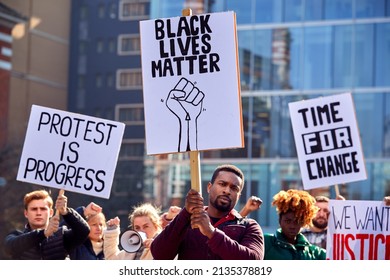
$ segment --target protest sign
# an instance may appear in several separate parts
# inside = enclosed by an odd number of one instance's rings
[[[329,204],[330,214],[328,222],[327,241],[327,258],[333,260],[390,260],[390,207],[385,205],[383,201],[363,201],[341,200],[330,200]]]
[[[146,149],[148,155],[203,150],[236,148],[242,148],[244,144],[241,105],[235,12],[225,12],[140,21],[142,71],[144,102],[146,138]]]
[[[346,93],[336,95],[289,103],[289,107],[291,119],[304,189],[309,189],[337,184],[362,180],[367,178],[364,160],[352,97],[350,93]]]
[[[125,125],[121,123],[40,106],[34,105],[32,107],[19,167],[17,176],[17,180],[89,195],[105,198],[109,198]]]

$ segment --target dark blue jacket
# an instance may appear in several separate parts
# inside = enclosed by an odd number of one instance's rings
[[[95,253],[91,242],[89,238],[83,243],[83,244],[77,247],[69,254],[69,258],[72,260],[104,260],[104,254],[102,250],[97,256]]]
[[[89,226],[86,222],[76,211],[71,208],[68,208],[68,213],[62,216],[70,228],[61,225],[60,229],[48,238],[45,237],[44,230],[32,230],[27,224],[24,231],[17,230],[6,236],[4,244],[6,252],[15,260],[36,260],[40,259],[47,260],[58,260],[65,259],[72,250],[84,242],[88,236],[90,230]]]
[[[103,251],[96,255],[93,249],[92,241],[88,238],[87,238],[84,243],[79,246],[75,248],[70,252],[69,257],[72,260],[105,260]],[[82,217],[86,220],[84,216],[84,212],[85,208],[84,206],[80,206],[76,208],[76,210],[80,215]]]

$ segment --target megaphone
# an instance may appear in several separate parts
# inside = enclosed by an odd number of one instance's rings
[[[125,251],[131,253],[138,251],[141,247],[143,243],[143,242],[146,238],[146,234],[142,232],[138,232],[133,230],[128,230],[124,232],[123,232],[120,237],[120,244]]]

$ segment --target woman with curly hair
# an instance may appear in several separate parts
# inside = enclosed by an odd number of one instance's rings
[[[275,234],[264,234],[265,242],[265,260],[326,260],[326,251],[318,246],[311,244],[300,232],[302,227],[310,226],[318,210],[318,208],[315,204],[315,198],[306,191],[291,189],[286,191],[281,191],[274,196],[273,199],[272,205],[276,207],[276,210],[279,215],[279,223],[280,227]]]

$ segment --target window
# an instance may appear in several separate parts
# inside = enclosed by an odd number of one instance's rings
[[[333,48],[332,41],[332,26],[321,26],[319,27],[307,27],[304,31],[305,40],[304,45],[304,54],[303,60],[304,74],[303,79],[304,85],[304,89],[312,89],[329,88],[331,87],[332,59],[332,52]],[[321,76],[321,79],[317,78]]]
[[[114,53],[116,49],[115,39],[109,39],[108,46],[108,50],[110,53]]]
[[[84,5],[80,7],[80,10],[79,15],[81,20],[87,19],[88,15],[88,7]]]
[[[149,13],[150,8],[150,4],[149,0],[135,0],[129,1],[122,1],[120,2],[119,11],[120,11],[119,18],[121,20],[134,20],[147,19],[150,12]]]
[[[109,9],[109,14],[111,19],[115,19],[117,15],[117,7],[116,3],[111,3]]]
[[[374,86],[379,87],[385,87],[390,85],[389,75],[390,71],[389,60],[389,48],[390,38],[389,34],[390,28],[390,23],[379,23],[377,24],[359,24],[355,26],[354,57],[354,63],[353,74],[355,86],[364,87],[370,87]],[[364,68],[360,66],[364,64]]]
[[[353,61],[355,67],[352,68],[353,74],[352,76],[354,80],[352,85],[359,87],[372,87],[374,82],[374,66],[373,62],[374,51],[375,29],[373,24],[355,24],[354,52]],[[376,74],[380,76],[380,72]],[[383,60],[383,58],[380,59]]]
[[[85,87],[85,77],[84,75],[80,75],[79,77],[78,75],[78,89],[84,89]]]
[[[255,3],[255,22],[258,23],[264,23],[281,22],[282,20],[282,5],[281,0],[275,0],[271,1],[267,0],[257,0]]]
[[[142,89],[142,76],[141,69],[123,69],[117,71],[117,88],[122,90],[129,89]]]
[[[305,5],[304,3],[305,9],[304,14],[306,22],[307,21],[312,21],[321,20],[323,19],[324,9],[324,3],[322,3],[326,0],[318,0],[316,1],[305,1]]]
[[[120,35],[118,39],[118,53],[122,55],[135,54],[139,54],[140,52],[140,38],[138,34],[134,35]]]
[[[114,77],[112,73],[108,73],[106,76],[106,81],[107,87],[113,87],[114,85]]]
[[[330,19],[347,19],[352,18],[352,0],[326,0],[324,4],[325,4],[324,8],[325,14],[325,19],[329,20]]]
[[[298,21],[302,20],[302,0],[284,0],[284,21],[287,22],[291,22]]]
[[[144,114],[143,105],[141,104],[133,104],[129,105],[119,105],[122,106],[118,108],[118,121],[123,122],[127,124],[131,124],[135,125],[140,124],[144,124]]]
[[[379,87],[386,86],[390,86],[390,62],[389,64],[390,54],[389,50],[390,42],[390,23],[379,23],[375,25],[375,30],[376,34],[375,39],[375,71],[376,75],[375,80],[375,85]]]
[[[333,42],[333,52],[332,56],[333,62],[331,74],[332,76],[332,87],[337,88],[348,87],[352,86],[352,47],[352,37],[353,29],[351,25],[342,25],[338,26],[334,26],[332,35],[334,39]]]
[[[252,10],[253,12],[252,5],[252,1],[242,1],[228,0],[227,2],[226,0],[227,10],[231,10],[236,12],[237,16],[237,23],[240,24],[248,24],[252,23]]]
[[[385,16],[385,9],[386,5],[385,0],[356,0],[356,4],[355,15],[356,18],[364,18],[377,17],[381,17]]]
[[[104,18],[105,16],[105,8],[104,4],[100,4],[98,8],[98,17],[100,18]]]
[[[143,159],[144,153],[144,144],[143,140],[124,140],[121,147],[119,157],[122,160],[127,159],[125,160],[134,159]],[[143,141],[141,142],[138,141]]]
[[[97,41],[96,48],[97,53],[102,53],[104,48],[104,43],[102,39],[98,39]]]
[[[101,74],[96,74],[95,78],[95,82],[96,88],[101,88],[103,85],[103,78]]]
[[[78,47],[79,54],[85,54],[87,49],[87,43],[84,41],[79,41],[79,49]]]

